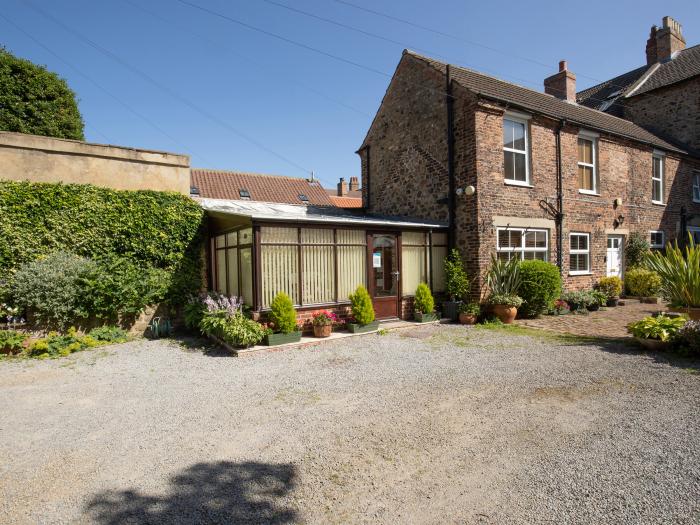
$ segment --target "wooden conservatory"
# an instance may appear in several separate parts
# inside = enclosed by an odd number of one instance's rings
[[[372,216],[338,208],[202,198],[200,202],[208,214],[210,223],[209,288],[231,296],[240,296],[253,311],[264,315],[277,292],[285,292],[291,297],[302,319],[321,308],[334,310],[341,316],[348,315],[349,295],[360,284],[366,286],[372,296],[377,319],[406,318],[412,316],[412,297],[419,283],[426,282],[436,294],[444,290],[443,261],[447,254],[446,224],[401,218]]]

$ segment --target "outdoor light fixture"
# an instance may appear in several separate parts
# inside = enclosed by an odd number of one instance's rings
[[[622,199],[620,198],[616,198],[614,201],[614,206],[617,207],[621,206],[622,204]]]
[[[475,194],[476,190],[474,186],[472,185],[470,185],[465,188],[465,193],[467,196],[471,196]]]

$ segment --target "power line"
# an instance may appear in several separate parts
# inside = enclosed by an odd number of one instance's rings
[[[63,58],[43,43],[20,26],[0,13],[0,17],[35,43],[58,60],[65,64],[91,83],[96,87],[119,103],[130,112],[151,126],[173,142],[176,145],[183,150],[192,152],[191,148],[187,147],[147,117],[139,112],[99,83],[89,76],[76,66]],[[90,126],[109,142],[111,141],[91,123]],[[208,163],[208,159],[200,154],[195,155]]]
[[[146,13],[166,24],[187,32],[199,38],[215,47],[220,48],[221,44],[206,36],[196,32],[185,26],[171,21],[159,15],[159,14],[136,3],[131,0],[121,0],[134,8]],[[293,78],[287,78],[286,81],[296,84],[327,100],[361,115],[370,118],[373,116],[364,111],[326,94],[305,83],[299,81]],[[231,54],[255,67],[263,72],[266,68],[255,60],[243,55],[227,46],[226,51]]]
[[[153,78],[146,73],[125,61],[117,55],[70,27],[35,5],[31,1],[26,1],[27,5],[62,28],[108,57],[160,89],[198,113],[211,120],[232,133],[240,137],[261,149],[283,161],[309,175],[311,171],[292,160],[270,148],[246,134],[233,127],[225,121],[203,109],[189,100]]]

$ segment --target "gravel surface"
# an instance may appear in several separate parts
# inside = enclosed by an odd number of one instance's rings
[[[697,364],[662,360],[618,346],[566,342],[544,335],[540,337],[453,326],[430,326],[331,342],[305,349],[261,353],[237,358],[208,353],[170,341],[138,341],[49,361],[0,362],[0,523],[290,523],[402,522],[433,523],[700,523],[700,380]]]

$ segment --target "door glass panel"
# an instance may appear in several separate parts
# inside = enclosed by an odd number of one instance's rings
[[[396,237],[392,235],[374,235],[372,245],[372,263],[375,297],[397,296],[397,289],[398,275],[396,245]]]

